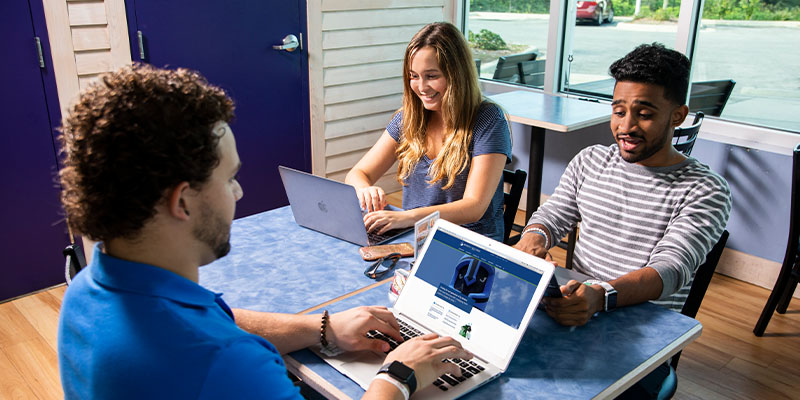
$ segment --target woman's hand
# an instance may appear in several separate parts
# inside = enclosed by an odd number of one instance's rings
[[[357,192],[361,208],[367,212],[370,212],[382,210],[387,204],[385,193],[383,189],[377,186],[369,186],[357,190]]]
[[[473,355],[462,347],[460,343],[451,337],[442,337],[432,333],[411,339],[404,343],[388,354],[385,360],[385,364],[397,360],[412,368],[417,379],[417,389],[423,388],[431,384],[440,376],[447,373],[457,376],[461,376],[460,368],[456,364],[441,362],[449,358],[471,359]]]
[[[376,232],[377,234],[381,234],[392,229],[409,227],[413,226],[416,221],[409,211],[388,211],[382,210],[368,213],[364,217],[365,226],[368,232]]]

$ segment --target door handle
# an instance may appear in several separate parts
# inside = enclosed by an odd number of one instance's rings
[[[289,34],[283,38],[282,45],[273,45],[272,48],[276,50],[284,50],[289,52],[293,51],[299,47],[302,51],[302,44],[295,35]],[[302,39],[302,32],[301,34],[300,34]]]

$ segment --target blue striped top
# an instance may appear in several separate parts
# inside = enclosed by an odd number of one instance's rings
[[[595,145],[582,150],[568,165],[553,195],[532,216],[528,223],[538,223],[544,225],[556,240],[562,237],[580,220],[580,233],[574,252],[574,269],[602,280],[608,281],[644,267],[653,267],[659,274],[663,283],[661,297],[653,302],[680,312],[688,294],[695,272],[724,230],[731,210],[731,195],[727,182],[707,166],[690,157],[681,163],[672,166],[651,168],[627,162],[620,157],[618,145],[609,146]]]
[[[403,191],[403,209],[411,209],[448,203],[453,201],[460,200],[463,196],[469,172],[469,167],[456,176],[454,185],[444,191],[442,187],[446,182],[438,181],[433,184],[427,183],[430,179],[428,173],[433,161],[424,154],[411,173],[406,179]],[[497,105],[489,102],[484,102],[478,111],[469,150],[471,158],[484,154],[497,153],[506,155],[509,163],[511,159],[511,138],[508,124],[502,111]],[[495,239],[502,241],[504,229],[503,218],[503,182],[501,178],[496,190],[486,211],[478,221],[462,225],[467,228]],[[396,113],[386,128],[391,137],[399,143],[401,139],[402,125],[402,111]]]

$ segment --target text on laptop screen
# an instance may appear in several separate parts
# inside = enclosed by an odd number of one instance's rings
[[[487,350],[501,358],[513,350],[506,347],[516,343],[514,337],[522,322],[528,306],[541,279],[542,274],[451,235],[441,230],[436,231],[413,277],[406,284],[404,292],[411,289],[414,296],[402,297],[402,312],[412,311],[415,319],[442,333],[455,337],[459,336],[473,346]]]

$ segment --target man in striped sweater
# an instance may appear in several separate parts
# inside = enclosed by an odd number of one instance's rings
[[[725,229],[731,206],[730,191],[726,181],[707,166],[677,151],[671,144],[674,129],[684,121],[689,111],[685,101],[688,89],[689,61],[684,55],[655,43],[640,46],[610,66],[610,73],[616,80],[612,105],[611,130],[616,143],[610,146],[594,145],[583,150],[569,163],[553,195],[531,217],[516,248],[541,256],[580,221],[581,232],[574,252],[574,269],[597,279],[585,282],[572,281],[562,287],[563,298],[544,299],[547,313],[563,325],[584,325],[596,312],[649,301],[680,311],[687,296],[695,271]]]

